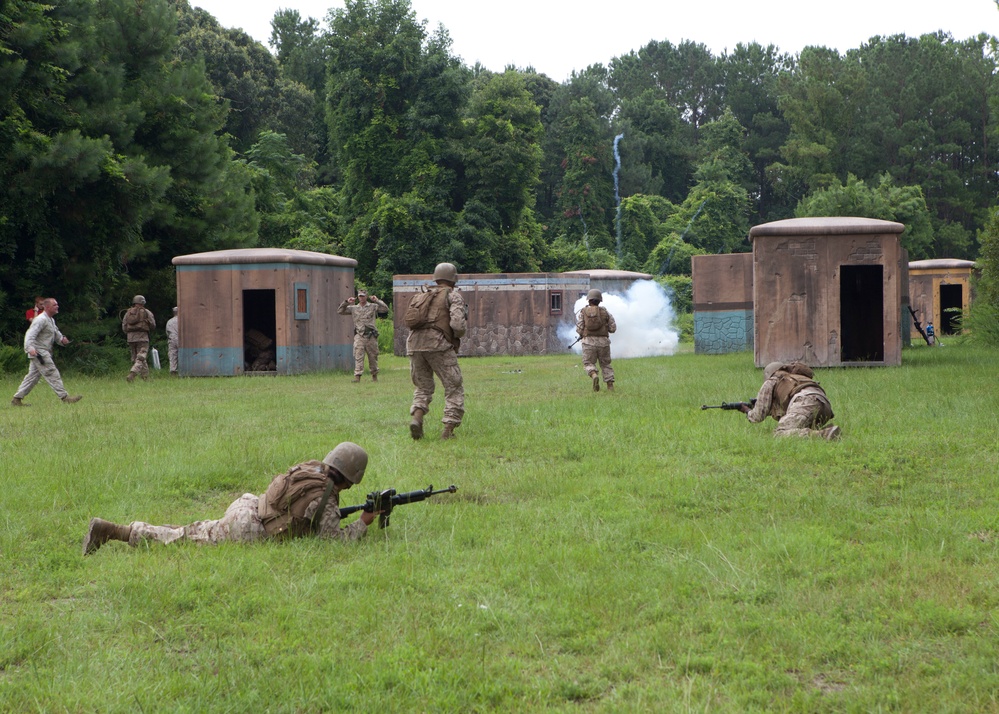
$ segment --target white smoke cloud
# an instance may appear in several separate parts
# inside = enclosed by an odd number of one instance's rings
[[[603,292],[603,305],[615,319],[617,330],[610,336],[612,359],[673,355],[677,351],[680,333],[675,324],[676,314],[667,293],[658,283],[648,280],[634,281],[624,295],[612,292]],[[574,323],[561,326],[559,336],[568,344],[574,341],[577,336]],[[575,315],[588,303],[583,295],[573,305]],[[572,347],[575,354],[582,354],[581,342]]]

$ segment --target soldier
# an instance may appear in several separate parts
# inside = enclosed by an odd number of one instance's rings
[[[600,391],[600,377],[597,371],[598,363],[608,390],[613,392],[615,376],[611,364],[611,358],[609,334],[616,332],[616,323],[613,317],[605,307],[599,305],[602,300],[601,290],[592,289],[587,292],[588,305],[583,308],[577,316],[576,331],[581,337],[583,366],[588,376],[592,378],[593,391]]]
[[[91,519],[83,543],[83,556],[89,555],[109,541],[122,541],[133,547],[147,541],[156,541],[167,544],[184,540],[207,544],[217,544],[223,541],[246,542],[272,537],[297,537],[308,536],[353,541],[366,535],[367,528],[380,512],[362,512],[359,520],[340,528],[339,493],[361,482],[369,459],[365,450],[354,442],[343,442],[327,454],[323,461],[310,460],[294,466],[285,473],[275,477],[263,495],[244,494],[230,505],[221,519],[200,521],[184,526],[156,526],[141,522],[120,525],[98,518]]]
[[[122,321],[122,328],[126,335],[130,350],[130,354],[133,364],[126,378],[127,382],[132,383],[138,374],[144,380],[148,379],[149,373],[147,359],[149,348],[149,336],[156,324],[153,314],[145,308],[146,300],[141,294],[133,297],[132,306],[125,314]]]
[[[461,337],[466,333],[467,311],[463,298],[455,289],[457,277],[456,267],[449,262],[436,265],[433,277],[437,285],[413,297],[407,310],[406,323],[410,330],[406,345],[410,360],[411,378],[415,388],[411,410],[410,435],[416,440],[423,438],[423,419],[429,408],[435,389],[434,374],[440,379],[445,391],[445,406],[442,420],[444,427],[440,439],[450,439],[462,420],[464,412],[463,379],[457,357]]]
[[[60,373],[55,366],[51,351],[54,341],[64,346],[71,341],[61,333],[55,323],[54,317],[59,311],[58,302],[53,298],[45,298],[42,302],[43,312],[34,318],[24,338],[24,349],[29,358],[29,370],[11,402],[12,406],[31,406],[22,401],[38,382],[40,378],[44,378],[64,403],[74,403],[81,400],[82,396],[69,396],[63,385]]]
[[[368,297],[364,290],[358,292],[357,299],[350,297],[341,303],[337,311],[339,315],[352,315],[354,324],[354,333],[353,354],[355,364],[353,382],[360,382],[363,373],[364,357],[368,357],[369,368],[373,381],[377,381],[378,367],[378,332],[376,326],[376,318],[378,314],[387,314],[388,306],[374,295]]]
[[[765,380],[758,393],[755,404],[752,408],[747,404],[741,404],[740,409],[752,423],[763,422],[769,415],[779,422],[774,432],[774,436],[820,436],[828,440],[838,439],[842,433],[840,427],[830,424],[823,428],[834,416],[830,403],[824,391],[817,382],[812,379],[813,373],[809,367],[799,362],[788,364],[773,362],[764,367]]]
[[[178,376],[178,360],[179,338],[178,306],[173,307],[173,316],[167,321],[165,329],[167,334],[168,344],[169,374],[174,377]]]

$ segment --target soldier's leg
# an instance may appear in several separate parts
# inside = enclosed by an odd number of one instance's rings
[[[354,373],[355,381],[359,381],[363,371],[365,350],[364,339],[360,334],[355,334],[353,345],[354,369]]]
[[[598,357],[604,382],[610,385],[615,381],[615,377],[613,369],[611,365],[611,355],[610,346],[606,346],[598,348]]]
[[[41,377],[41,373],[38,364],[38,357],[29,359],[29,369],[27,373],[14,396],[15,399],[21,399],[27,396],[37,383]]]
[[[806,395],[801,397],[795,396],[789,404],[786,413],[780,420],[774,432],[774,436],[821,436],[820,431],[814,428],[821,409],[821,402],[813,395]]]
[[[421,410],[424,414],[428,412],[435,391],[434,372],[427,360],[427,356],[433,353],[421,352],[414,352],[410,357],[411,379],[415,389],[410,414],[414,414],[417,409]]]
[[[45,364],[39,367],[39,371],[43,377],[60,399],[64,399],[68,397],[68,393],[64,386],[59,372],[49,355]]]
[[[170,373],[174,374],[178,372],[178,348],[176,344],[169,344],[168,349],[169,369]]]
[[[464,412],[464,400],[463,379],[458,362],[458,357],[454,350],[449,349],[441,352],[428,353],[430,363],[434,371],[441,380],[445,393],[445,407],[442,422],[446,425],[452,425],[452,429],[461,424]]]
[[[222,519],[200,521],[184,526],[155,526],[141,522],[132,522],[128,545],[134,546],[144,540],[151,540],[167,544],[181,539],[204,544],[216,544],[223,541],[234,541],[245,542],[265,538],[265,531],[258,515],[258,497],[253,494],[245,494],[230,505]]]
[[[594,391],[599,391],[599,378],[596,365],[598,361],[597,348],[591,345],[582,344],[582,359],[583,367],[586,373],[592,380]]]
[[[136,343],[137,345],[135,366],[138,366],[137,372],[144,380],[149,376],[148,361],[149,341],[145,342]]]
[[[379,353],[377,337],[370,337],[366,339],[366,352],[368,359],[369,369],[373,379],[378,373],[378,355]]]

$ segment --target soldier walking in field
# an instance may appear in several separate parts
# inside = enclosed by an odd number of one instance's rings
[[[31,406],[22,401],[43,377],[64,403],[74,403],[81,400],[82,396],[70,396],[64,387],[59,371],[55,366],[52,354],[52,348],[54,341],[66,346],[71,341],[59,331],[54,319],[59,310],[59,303],[53,298],[45,298],[42,302],[43,312],[34,318],[24,337],[24,349],[29,358],[29,370],[10,403],[14,406]]]
[[[418,294],[411,299],[405,317],[405,323],[410,330],[406,345],[410,361],[411,378],[415,388],[411,410],[410,435],[415,440],[423,438],[423,420],[435,391],[434,374],[440,379],[445,392],[442,439],[450,439],[462,421],[464,410],[463,379],[457,356],[460,345],[460,338],[464,336],[467,326],[467,310],[463,298],[455,288],[457,277],[456,267],[450,263],[441,263],[436,266],[433,276],[436,286]]]
[[[360,382],[363,372],[364,358],[367,354],[370,373],[373,381],[377,381],[378,369],[378,333],[376,325],[377,314],[388,314],[388,306],[374,295],[368,297],[364,290],[358,292],[357,299],[351,297],[343,301],[338,308],[338,314],[352,316],[354,324],[353,356],[355,364],[353,382]]]
[[[146,300],[143,295],[136,295],[133,299],[132,307],[126,311],[122,321],[122,328],[125,333],[130,350],[130,357],[132,361],[132,366],[126,378],[129,383],[133,382],[136,376],[141,376],[143,380],[148,379],[149,373],[147,361],[150,342],[150,333],[156,326],[153,314],[145,308]]]
[[[122,541],[133,547],[150,540],[166,544],[182,541],[190,541],[204,544],[217,544],[224,541],[245,542],[274,537],[316,536],[321,538],[351,541],[361,538],[380,511],[362,512],[359,520],[340,528],[339,493],[361,482],[369,458],[363,448],[351,442],[342,442],[321,461],[311,460],[296,465],[273,479],[266,492],[259,496],[247,492],[231,504],[221,519],[200,521],[184,526],[159,526],[137,521],[124,525],[97,518],[91,520],[83,541],[83,556],[89,555],[110,541]]]
[[[818,382],[814,381],[811,368],[799,362],[787,364],[780,362],[771,362],[764,369],[765,380],[758,393],[754,407],[744,403],[739,407],[751,423],[760,423],[770,416],[778,422],[774,436],[819,436],[828,440],[838,439],[841,434],[840,427],[828,423],[834,416],[829,400]]]
[[[608,391],[613,391],[615,376],[611,365],[610,334],[616,332],[616,322],[606,308],[600,305],[602,294],[600,290],[592,289],[587,292],[588,305],[584,306],[577,316],[576,331],[581,338],[583,367],[587,374],[592,379],[593,391],[600,391],[600,376],[597,369],[599,365]]]

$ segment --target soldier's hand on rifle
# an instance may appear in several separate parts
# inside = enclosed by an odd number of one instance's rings
[[[739,404],[739,411],[747,415],[751,410],[750,405],[744,402]]]
[[[362,511],[360,518],[361,521],[365,523],[366,526],[370,526],[375,519],[375,517],[380,515],[385,512],[383,510],[367,512],[369,511]]]

